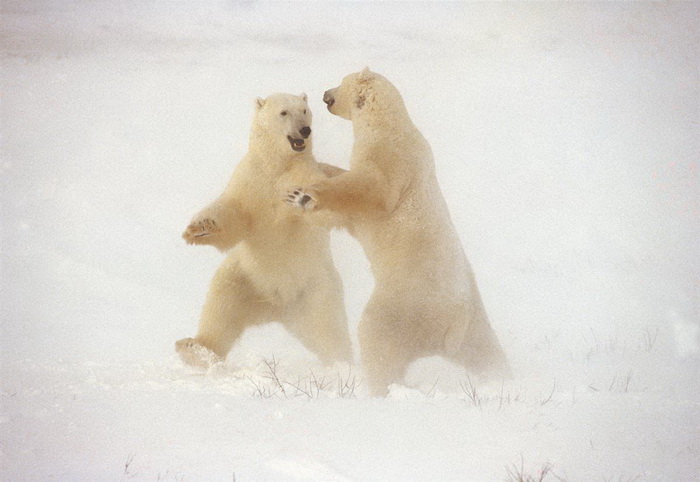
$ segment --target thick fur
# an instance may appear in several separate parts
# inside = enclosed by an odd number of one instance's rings
[[[437,182],[431,148],[411,120],[398,90],[384,77],[366,70],[345,77],[339,87],[327,91],[324,97],[331,113],[352,121],[355,139],[349,171],[296,192],[292,200],[313,217],[327,209],[341,215],[348,229],[361,243],[370,262],[375,280],[375,289],[365,309],[358,328],[363,366],[371,393],[378,395],[387,393],[388,385],[402,380],[409,363],[423,356],[442,355],[462,365],[475,374],[504,376],[509,372],[505,356],[489,323],[475,280]]]
[[[248,152],[237,166],[223,194],[195,217],[182,235],[188,243],[212,245],[223,251],[231,250],[214,276],[201,316],[197,336],[177,341],[176,349],[185,363],[205,367],[225,358],[233,344],[248,326],[274,321],[281,322],[324,362],[351,361],[352,357],[344,305],[342,284],[331,258],[329,229],[309,222],[306,218],[284,206],[280,201],[288,186],[311,184],[343,171],[331,166],[318,164],[312,155],[310,134],[311,114],[304,95],[276,94],[264,99],[257,99]],[[300,153],[292,148],[292,139],[305,146]]]

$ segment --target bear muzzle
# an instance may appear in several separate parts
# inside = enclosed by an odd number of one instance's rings
[[[297,152],[301,152],[305,150],[305,139],[308,139],[311,134],[311,129],[308,125],[299,129],[299,134],[302,138],[289,136],[288,134],[287,138],[290,143],[292,149]]]
[[[323,98],[324,103],[326,103],[329,111],[335,102],[335,97],[334,99],[333,91],[336,89],[332,89],[325,92]]]
[[[288,140],[290,143],[292,149],[297,152],[301,152],[305,150],[306,146],[305,144],[305,140],[302,138],[294,138],[290,136],[287,136]]]

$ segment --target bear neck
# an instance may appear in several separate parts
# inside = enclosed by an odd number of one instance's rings
[[[389,107],[386,107],[379,104],[372,105],[365,108],[354,110],[352,117],[353,129],[355,137],[361,136],[365,138],[380,137],[387,135],[389,133],[396,133],[402,131],[413,131],[415,127],[403,103]]]

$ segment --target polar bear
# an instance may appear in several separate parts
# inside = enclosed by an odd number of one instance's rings
[[[344,170],[317,163],[311,152],[311,115],[306,95],[275,94],[263,99],[257,99],[247,153],[237,166],[223,194],[195,216],[183,234],[188,244],[212,245],[223,251],[231,250],[214,276],[201,314],[197,336],[177,341],[176,348],[183,362],[204,368],[224,358],[246,327],[278,320],[324,363],[352,360],[352,354],[343,298],[342,284],[331,257],[329,227],[312,223],[280,202],[290,185],[312,184]]]
[[[372,395],[386,395],[389,384],[401,381],[409,364],[418,358],[440,355],[460,364],[476,375],[506,376],[509,372],[506,358],[488,320],[475,280],[437,182],[431,148],[411,120],[398,90],[384,77],[367,69],[345,77],[339,87],[326,91],[323,99],[331,113],[352,121],[355,138],[349,171],[291,192],[287,201],[313,217],[324,210],[340,214],[348,229],[360,242],[370,262],[376,285],[360,321],[359,334],[362,364]]]

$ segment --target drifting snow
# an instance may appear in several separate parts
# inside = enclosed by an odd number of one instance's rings
[[[124,2],[9,2],[3,3],[1,156],[2,256],[2,411],[0,417],[0,477],[4,480],[368,480],[497,480],[549,471],[544,480],[691,480],[700,470],[698,356],[700,240],[698,8],[697,4],[545,4],[351,3],[315,4]],[[443,190],[477,276],[488,312],[517,372],[513,381],[475,386],[465,373],[439,359],[422,360],[412,367],[405,385],[394,385],[387,399],[367,399],[359,366],[323,367],[276,324],[248,332],[225,363],[202,374],[183,367],[173,355],[173,341],[193,334],[209,280],[222,256],[213,250],[188,247],[178,238],[192,214],[219,193],[246,147],[253,98],[279,91],[310,94],[317,159],[347,167],[352,139],[351,125],[325,112],[320,96],[345,75],[366,65],[388,77],[400,88],[416,124],[431,141]],[[333,233],[334,255],[344,281],[352,335],[373,283],[359,245],[344,233]]]

